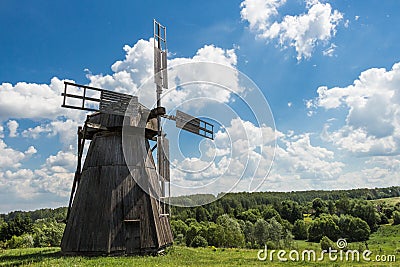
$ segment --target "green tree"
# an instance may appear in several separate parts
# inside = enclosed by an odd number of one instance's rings
[[[399,225],[400,223],[400,213],[399,211],[395,211],[392,213],[393,221],[393,225]]]
[[[1,230],[0,241],[5,241],[11,239],[13,235],[14,236],[18,237],[26,233],[32,233],[32,231],[33,225],[31,220],[30,217],[26,216],[23,217],[22,215],[18,213],[14,218],[7,223],[6,224],[2,223]]]
[[[324,213],[328,213],[328,210],[326,202],[320,198],[315,198],[312,202],[312,207],[314,212],[314,216],[317,217]]]
[[[271,205],[267,205],[262,212],[262,216],[266,221],[270,219],[275,217],[277,221],[281,222],[282,220],[281,216],[277,210]]]
[[[254,236],[255,242],[258,247],[262,247],[268,242],[274,243],[274,247],[280,247],[280,241],[286,238],[288,242],[288,240],[292,239],[292,234],[289,235],[290,232],[285,229],[275,218],[273,218],[268,222],[263,219],[259,219],[254,225]]]
[[[224,228],[220,225],[211,222],[208,226],[207,228],[206,237],[205,237],[208,243],[208,245],[213,246],[220,247],[223,245],[224,233]]]
[[[293,224],[296,220],[301,219],[303,219],[303,214],[301,208],[298,203],[290,200],[284,200],[286,201],[282,201],[280,207],[280,214],[282,218],[283,219],[287,220],[291,223]]]
[[[249,221],[253,223],[255,222],[262,217],[260,211],[257,209],[250,209],[245,211],[244,211],[239,214],[238,213],[237,219],[240,219],[244,221]]]
[[[34,247],[34,243],[33,238],[31,234],[26,233],[20,236],[13,236],[7,241],[5,246],[9,249],[22,248],[30,248]]]
[[[242,247],[244,244],[244,235],[239,224],[237,220],[233,218],[226,214],[223,215],[217,218],[217,224],[223,227],[223,237],[221,243],[222,247]]]
[[[295,221],[292,232],[294,236],[295,239],[300,240],[306,240],[307,238],[307,226],[304,220],[300,219]]]
[[[340,234],[342,238],[346,238],[347,239],[351,242],[365,241],[369,239],[370,233],[371,232],[369,227],[367,223],[361,219],[350,215],[341,215],[339,219],[338,225],[340,230]]]
[[[308,232],[308,240],[314,242],[320,242],[323,236],[327,236],[328,237],[332,240],[337,240],[338,236],[339,238],[340,231],[339,227],[337,225],[334,221],[331,215],[328,215],[324,214],[312,221],[309,227]]]
[[[180,234],[182,234],[184,237],[189,228],[186,224],[186,223],[181,220],[172,220],[171,223],[171,227],[173,234],[175,238]]]
[[[63,234],[64,229],[66,224],[59,223],[53,218],[49,218],[47,219],[40,219],[35,222],[33,226],[33,238],[35,247],[44,247],[51,246],[55,247],[60,245]]]
[[[389,222],[388,218],[385,213],[381,213],[379,214],[380,216],[380,223],[381,225],[386,224],[390,223]]]
[[[189,246],[191,245],[191,243],[193,240],[199,233],[201,229],[201,225],[198,223],[191,223],[187,231],[186,236],[186,245]]]
[[[378,229],[378,225],[380,221],[380,216],[372,202],[357,200],[351,211],[351,215],[355,217],[361,218],[363,220],[368,224],[370,228],[373,232],[377,230]]]
[[[264,244],[268,241],[269,235],[269,223],[267,222],[263,219],[258,219],[254,225],[254,237],[256,244],[260,247],[264,246]]]
[[[254,226],[254,224],[249,221],[246,221],[244,225],[242,226],[242,230],[244,234],[245,238],[246,246],[250,248],[254,248],[253,247],[255,243]]]
[[[209,213],[204,207],[200,206],[199,206],[197,207],[196,208],[196,220],[199,222],[205,221],[209,221],[210,217],[211,217]]]
[[[345,198],[341,198],[335,202],[336,209],[338,214],[349,214],[351,209],[351,201],[347,197]]]
[[[278,244],[282,238],[284,233],[284,229],[282,225],[274,218],[273,218],[269,221],[268,234],[268,240],[272,241]]]
[[[330,199],[327,203],[327,207],[329,214],[336,214],[337,210],[335,204],[335,202],[331,200]]]

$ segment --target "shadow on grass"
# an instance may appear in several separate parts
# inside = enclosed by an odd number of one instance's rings
[[[54,259],[63,257],[63,256],[60,251],[49,250],[46,250],[42,251],[34,251],[30,253],[21,253],[15,252],[15,255],[1,255],[0,253],[0,266],[16,266],[25,265],[31,263],[41,262],[46,260],[47,259]]]

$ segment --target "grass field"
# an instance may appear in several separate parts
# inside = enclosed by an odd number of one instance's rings
[[[391,206],[393,206],[399,203],[400,203],[400,197],[393,197],[391,198],[384,198],[380,199],[372,200],[371,201],[377,204],[381,203],[385,203]]]
[[[193,248],[174,246],[167,250],[166,254],[162,256],[128,257],[65,257],[61,255],[59,248],[39,248],[4,250],[0,251],[0,266],[149,266],[153,267],[160,266],[267,266],[400,266],[400,263],[392,262],[367,262],[341,261],[331,262],[326,255],[324,262],[308,261],[304,261],[296,262],[289,259],[288,262],[279,262],[275,254],[274,261],[258,261],[257,256],[258,250],[242,249],[231,249]],[[384,225],[377,232],[373,234],[368,242],[368,247],[373,253],[370,257],[373,261],[376,255],[394,255],[400,262],[400,225],[396,226]],[[300,252],[306,249],[312,249],[317,251],[317,258],[320,254],[320,247],[318,243],[311,243],[303,241],[296,241],[293,248]],[[365,243],[350,243],[348,249],[356,250],[365,250]]]

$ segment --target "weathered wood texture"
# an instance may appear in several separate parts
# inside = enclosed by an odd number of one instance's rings
[[[70,216],[66,226],[61,244],[62,252],[66,254],[96,255],[103,254],[137,254],[154,253],[173,242],[172,234],[168,217],[160,215],[159,202],[143,190],[143,187],[154,196],[160,195],[160,188],[153,158],[149,148],[148,142],[141,131],[133,131],[124,145],[130,145],[125,150],[126,159],[125,160],[122,142],[122,132],[118,131],[105,131],[95,134],[89,148],[82,172],[81,179],[73,203]],[[116,125],[122,122],[121,116],[101,114],[105,118],[96,118],[112,125]],[[130,171],[126,164],[130,165]]]

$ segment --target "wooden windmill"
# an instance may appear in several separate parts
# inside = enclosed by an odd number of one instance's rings
[[[168,89],[167,65],[166,28],[154,20],[154,65],[157,100],[157,106],[151,110],[137,101],[139,97],[72,83],[65,82],[62,107],[90,111],[94,112],[88,116],[83,126],[78,128],[78,161],[69,203],[65,229],[60,248],[64,254],[81,255],[139,254],[158,253],[173,242],[173,238],[169,221],[170,178],[168,153],[168,141],[161,127],[162,118],[175,120],[177,127],[213,140],[213,125],[180,111],[174,116],[168,116],[165,109],[161,104],[161,96],[163,88]],[[83,166],[81,164],[86,140],[91,140]],[[157,165],[156,167],[152,151],[157,147]],[[150,145],[151,140],[157,142],[152,149]]]

